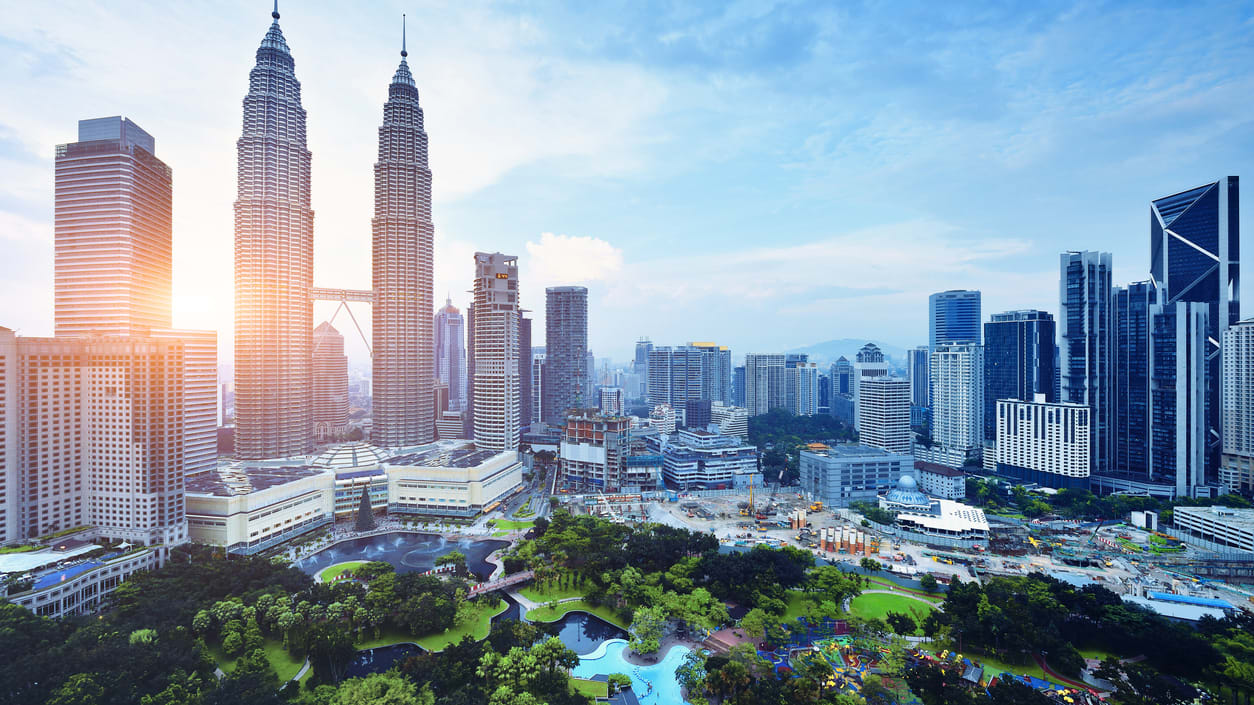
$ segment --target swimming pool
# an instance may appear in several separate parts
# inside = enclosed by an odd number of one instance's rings
[[[686,702],[681,696],[681,689],[674,672],[691,650],[686,647],[674,645],[660,662],[647,666],[637,666],[625,660],[624,655],[628,642],[622,639],[613,639],[605,642],[597,650],[580,658],[580,664],[571,670],[573,676],[586,679],[598,675],[608,675],[614,673],[624,673],[631,677],[634,692],[639,702],[644,705],[666,705]]]

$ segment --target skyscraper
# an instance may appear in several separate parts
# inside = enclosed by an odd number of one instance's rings
[[[974,290],[950,290],[933,294],[929,298],[930,349],[935,350],[939,344],[949,343],[962,344],[980,344],[981,300],[981,292]]]
[[[119,116],[78,121],[78,141],[57,146],[55,163],[55,332],[57,336],[96,334],[105,335],[134,335],[171,327],[172,245],[172,170],[155,155],[155,139],[130,120]]]
[[[1035,310],[1022,310],[993,314],[984,327],[984,441],[988,444],[995,444],[997,435],[997,401],[1003,399],[1033,401],[1036,394],[1045,394],[1047,403],[1056,403],[1053,393],[1055,347],[1055,322],[1051,313]]]
[[[465,329],[465,322],[459,310],[447,298],[445,306],[440,308],[435,315],[433,327],[434,337],[434,379],[448,387],[449,410],[458,411],[463,410],[466,400]]]
[[[1142,281],[1115,288],[1112,295],[1114,310],[1115,343],[1113,349],[1116,380],[1114,385],[1115,395],[1113,402],[1115,419],[1112,470],[1149,480],[1152,432],[1150,388],[1151,330],[1151,314],[1157,303],[1157,288],[1149,281]]]
[[[812,416],[818,413],[818,368],[816,363],[806,362],[797,362],[795,366],[785,368],[785,404],[792,414],[802,416]]]
[[[532,335],[532,319],[526,317],[520,309],[519,322],[519,362],[520,392],[520,424],[522,429],[527,429],[533,422],[537,421],[535,409],[533,405],[533,379],[532,370],[533,358]]]
[[[860,396],[859,427],[859,443],[885,450],[892,453],[910,454],[912,449],[912,436],[910,426],[910,384],[907,380],[887,376],[871,377],[863,382]]]
[[[785,356],[781,354],[751,354],[746,354],[745,369],[745,406],[750,416],[765,414],[772,409],[786,407],[785,372]]]
[[[926,407],[929,403],[929,383],[930,355],[928,346],[920,346],[907,351],[907,369],[911,390],[911,405],[919,407]]]
[[[732,401],[733,405],[743,408],[745,403],[745,391],[746,373],[744,365],[740,365],[733,368],[733,377],[732,386],[733,384]]]
[[[578,285],[546,288],[546,352],[543,414],[545,422],[554,425],[564,425],[567,411],[582,407],[591,401],[584,398],[588,370],[587,357],[588,310],[587,289]]]
[[[309,451],[312,432],[312,334],[313,212],[310,207],[310,153],[306,146],[305,112],[300,103],[300,84],[294,75],[294,61],[278,23],[278,11],[258,50],[243,103],[243,130],[237,145],[238,194],[235,204],[235,451],[243,458],[285,457]]]
[[[1151,363],[1150,367],[1151,439],[1150,474],[1152,478],[1175,484],[1176,497],[1196,497],[1207,480],[1208,458],[1206,438],[1208,424],[1206,400],[1210,365],[1207,360],[1209,306],[1201,302],[1178,301],[1170,304],[1155,304],[1151,317]]]
[[[1250,318],[1229,327],[1222,340],[1222,377],[1223,455],[1219,475],[1222,482],[1232,491],[1243,491],[1254,489],[1254,318]]]
[[[474,389],[473,424],[475,445],[488,450],[516,450],[520,441],[518,318],[519,314],[517,258],[512,255],[475,253],[474,303],[472,308],[474,345],[474,374],[472,382]]]
[[[731,403],[731,383],[732,369],[730,348],[711,342],[688,342],[689,347],[695,348],[701,352],[701,399],[726,403]]]
[[[539,348],[532,347],[531,379],[531,404],[533,411],[533,423],[541,421],[538,411],[543,408],[543,390],[544,368],[546,360],[546,354],[543,347]],[[520,374],[523,372],[520,367]]]
[[[323,322],[315,329],[313,339],[314,350],[313,355],[314,376],[313,387],[313,419],[315,436],[321,440],[332,439],[347,429],[349,412],[348,385],[348,362],[344,352],[344,338],[329,322]]]
[[[403,37],[401,60],[391,82],[378,135],[378,160],[374,166],[375,204],[372,222],[373,250],[373,441],[381,446],[402,446],[434,441],[435,408],[432,391],[435,368],[432,325],[433,227],[431,217],[431,175],[427,159],[427,141],[417,87],[408,67]]]
[[[1091,424],[1090,443],[1092,458],[1091,471],[1098,474],[1111,470],[1114,447],[1114,385],[1113,354],[1114,330],[1111,278],[1112,256],[1108,253],[1086,251],[1063,253],[1060,257],[1060,316],[1058,321],[1060,354],[1061,402],[1088,405],[1093,412],[1088,416]]]
[[[860,389],[862,380],[889,375],[889,369],[888,362],[880,349],[873,343],[867,343],[859,351],[852,366],[852,371],[849,386],[852,403],[853,417],[852,421],[855,428],[859,426]]]
[[[1220,343],[1227,328],[1239,320],[1239,181],[1237,176],[1229,176],[1204,185],[1152,201],[1150,215],[1150,236],[1151,278],[1159,290],[1159,301],[1166,305],[1181,301],[1202,303],[1208,307],[1207,356],[1209,366],[1207,460],[1210,468],[1218,465],[1222,432],[1222,417],[1220,403]]]
[[[831,371],[831,376],[833,380],[833,395],[841,394],[848,395],[852,395],[853,364],[845,357],[841,355],[832,366]]]
[[[648,354],[648,375],[646,399],[650,407],[660,404],[667,404],[676,409],[682,409],[688,400],[702,399],[702,352],[690,346],[661,346],[652,348]]]
[[[984,407],[982,346],[974,344],[939,345],[932,351],[930,376],[932,381],[932,438],[935,444],[921,459],[953,467],[959,467],[979,459],[983,440],[983,415]]]

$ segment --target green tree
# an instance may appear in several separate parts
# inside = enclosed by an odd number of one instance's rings
[[[651,654],[658,651],[666,619],[666,611],[660,606],[640,607],[635,611],[629,631],[631,635],[630,648],[638,654]]]
[[[887,623],[896,634],[907,636],[913,635],[917,628],[917,623],[911,615],[906,613],[889,611],[884,618]]]
[[[48,705],[106,705],[104,688],[98,683],[98,674],[90,673],[79,673],[72,676],[58,688],[47,702]]]
[[[937,579],[929,573],[925,573],[920,579],[920,584],[923,589],[930,594],[938,592],[939,586]]]
[[[434,705],[434,696],[429,686],[425,686],[420,690],[413,682],[393,673],[375,673],[363,678],[355,678],[346,680],[339,685],[329,705]]]
[[[865,557],[860,560],[860,567],[869,572],[878,572],[882,567],[879,561],[869,557]]]

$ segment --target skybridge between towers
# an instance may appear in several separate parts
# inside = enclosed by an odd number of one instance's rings
[[[311,287],[310,292],[311,301],[327,301],[340,303],[328,322],[333,323],[340,310],[346,310],[369,353],[374,356],[370,343],[348,304],[354,302],[373,304],[375,296],[373,290],[366,290],[320,287]],[[317,353],[317,345],[313,351]]]

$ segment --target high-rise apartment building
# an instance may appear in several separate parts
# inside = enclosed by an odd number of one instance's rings
[[[466,403],[465,322],[459,309],[451,304],[451,299],[446,299],[446,304],[436,312],[433,325],[435,381],[448,386],[448,409],[440,409],[441,412],[447,410],[460,411]]]
[[[733,404],[743,408],[745,403],[745,391],[746,371],[744,365],[740,365],[733,368],[732,383],[732,390]]]
[[[19,338],[0,328],[0,380],[4,385],[0,415],[5,421],[4,473],[0,503],[7,540],[26,538],[92,524],[100,535],[144,545],[177,545],[188,540],[184,500],[186,413],[184,342],[179,339],[104,336],[47,338]],[[16,439],[15,447],[8,446],[9,435]]]
[[[1045,394],[1047,402],[1054,402],[1053,389],[1055,353],[1055,320],[1049,312],[1036,310],[1021,310],[995,314],[984,325],[984,439],[987,444],[995,443],[997,436],[996,402],[1001,399],[1034,399],[1036,394]]]
[[[818,381],[819,375],[817,363],[798,362],[793,366],[785,368],[785,405],[793,415],[806,416],[812,416],[818,413]]]
[[[892,453],[909,454],[912,449],[912,440],[910,412],[910,381],[894,377],[880,376],[863,380],[859,401],[861,406],[858,414],[859,422],[858,431],[861,444],[885,450]]]
[[[1086,251],[1063,253],[1060,258],[1060,315],[1058,321],[1061,391],[1061,402],[1090,406],[1092,473],[1103,473],[1112,469],[1114,450],[1114,342],[1113,302],[1111,280],[1112,256],[1108,253]]]
[[[732,396],[732,365],[730,348],[711,342],[689,342],[688,346],[701,352],[701,390],[700,399],[730,403]]]
[[[786,407],[785,370],[785,356],[781,354],[755,354],[751,353],[746,355],[745,370],[745,407],[751,416],[764,414],[773,409]]]
[[[652,341],[646,337],[642,337],[635,343],[635,355],[633,363],[633,371],[638,377],[640,381],[640,387],[630,391],[629,396],[647,396],[649,354],[654,348]]]
[[[401,60],[389,86],[378,136],[378,158],[374,166],[375,189],[374,216],[372,220],[373,286],[373,440],[377,445],[399,447],[434,441],[435,404],[432,390],[435,376],[433,322],[433,227],[431,215],[431,176],[427,156],[428,141],[415,82],[408,66],[403,42]],[[451,401],[454,384],[449,383]]]
[[[314,390],[313,420],[315,436],[321,440],[335,439],[338,435],[347,430],[349,413],[348,384],[348,361],[344,351],[344,338],[329,322],[323,322],[315,329],[313,338]]]
[[[546,423],[559,426],[564,425],[567,412],[582,407],[588,401],[585,397],[588,373],[587,351],[588,321],[588,300],[586,287],[574,286],[563,286],[546,288],[546,351],[543,418]]]
[[[974,290],[950,290],[933,294],[929,298],[929,346],[933,351],[941,344],[949,343],[962,344],[980,344],[981,302],[981,292]]]
[[[602,414],[608,416],[619,416],[624,414],[624,397],[622,389],[613,387],[604,387],[599,390],[600,402],[599,407]]]
[[[852,366],[852,372],[849,384],[853,415],[852,422],[855,428],[859,426],[860,390],[862,381],[869,379],[889,375],[889,363],[878,346],[873,343],[867,343],[859,351]]]
[[[689,399],[702,399],[702,352],[689,346],[661,346],[652,348],[648,354],[648,379],[646,399],[650,405],[667,404],[675,408],[682,408]]]
[[[294,73],[294,61],[278,23],[278,11],[256,54],[256,63],[249,75],[249,90],[243,101],[243,130],[237,143],[238,191],[235,207],[235,450],[240,457],[251,459],[293,456],[309,451],[312,443],[312,336],[313,212],[310,206],[310,153],[306,146],[306,115],[300,100],[300,84]],[[375,325],[376,346],[380,329]]]
[[[542,408],[543,396],[544,367],[546,360],[546,354],[542,348],[537,348],[533,347],[531,370],[531,405],[533,410],[538,410]],[[536,417],[533,422],[541,420]]]
[[[172,170],[155,155],[155,139],[130,120],[119,116],[78,121],[78,142],[57,145],[55,163],[55,335],[133,335],[171,327],[172,247]]]
[[[1254,317],[1229,326],[1222,340],[1222,400],[1223,454],[1219,473],[1220,479],[1231,491],[1254,491]]]
[[[474,305],[472,309],[474,345],[474,375],[472,381],[474,389],[473,424],[475,445],[487,450],[517,450],[521,434],[519,406],[520,384],[518,326],[519,307],[517,257],[498,253],[475,253]]]
[[[929,402],[930,387],[929,383],[930,355],[928,346],[919,346],[907,351],[907,371],[911,392],[911,405],[919,407],[927,407]]]
[[[1220,379],[1220,343],[1227,328],[1238,321],[1240,312],[1239,243],[1239,181],[1237,176],[1229,176],[1207,184],[1152,201],[1150,205],[1150,276],[1159,290],[1160,301],[1167,306],[1181,301],[1205,304],[1208,309],[1207,351],[1209,388],[1207,392],[1207,463],[1212,469],[1218,465],[1222,434]]]
[[[932,433],[933,447],[915,452],[922,460],[952,467],[959,467],[980,459],[983,441],[983,419],[984,405],[983,382],[983,347],[975,344],[938,345],[931,353],[932,407]]]

